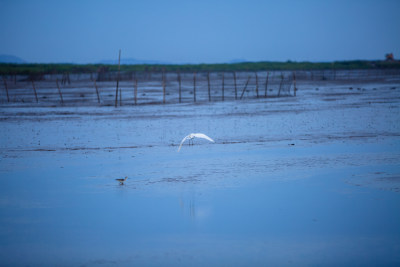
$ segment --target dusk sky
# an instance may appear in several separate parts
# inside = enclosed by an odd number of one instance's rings
[[[96,63],[102,60],[118,58],[118,50],[122,49],[122,57],[143,60],[154,60],[172,63],[211,63],[230,62],[234,60],[261,61],[319,61],[384,59],[385,54],[392,52],[396,58],[400,58],[400,1],[393,0],[325,1],[275,1],[235,0],[225,1],[211,0],[199,1],[155,0],[117,1],[73,0],[69,1],[25,0],[0,0],[0,54],[17,56],[29,62],[44,63]]]

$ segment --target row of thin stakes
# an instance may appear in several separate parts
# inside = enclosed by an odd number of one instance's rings
[[[178,90],[179,97],[178,98],[180,104],[182,101],[182,80],[180,72],[177,72]],[[166,76],[164,71],[162,74],[163,104],[167,103],[166,102]],[[118,94],[119,96],[119,102],[121,106],[121,92],[118,87],[119,83],[119,74],[118,72],[117,83],[115,101],[115,107],[118,106]],[[134,81],[134,104],[137,105],[138,80],[135,76]],[[211,101],[211,93],[210,72],[207,72],[207,76],[208,100]],[[196,102],[196,71],[193,74],[193,101]],[[256,97],[258,98],[262,96],[260,92],[257,72],[255,72],[256,86]],[[238,99],[238,92],[237,85],[236,72],[233,72],[235,95],[235,100]],[[225,98],[225,74],[223,71],[222,76],[222,102]],[[252,76],[248,76],[247,80],[243,88],[239,98],[242,99],[245,92]],[[267,97],[268,88],[269,72],[267,72],[265,83],[264,97]],[[296,96],[297,87],[296,86],[296,76],[293,71],[292,76],[293,76],[294,96]],[[277,97],[279,97],[283,86],[284,81],[284,77],[282,74]],[[95,85],[98,102],[100,103],[98,88],[95,81],[94,83]]]
[[[63,97],[58,80],[59,79],[56,79],[56,83],[58,90],[58,91],[62,105],[64,103],[63,98]],[[10,102],[10,98],[9,95],[7,82],[5,78],[3,77],[4,86],[6,91],[7,101],[8,102]],[[36,102],[38,103],[38,97],[35,84],[33,80],[31,80],[32,86],[33,89]],[[96,86],[96,90],[97,92],[97,88]],[[98,94],[98,98],[99,100],[99,96]]]
[[[234,91],[234,100],[242,99],[252,77],[255,77],[255,95],[257,98],[262,97],[268,97],[268,87],[270,76],[270,72],[267,72],[265,79],[265,86],[263,95],[261,92],[262,90],[259,86],[259,77],[256,71],[253,75],[249,75],[244,86],[241,90],[238,88],[236,72],[232,72]],[[118,100],[120,105],[122,105],[122,94],[120,86],[119,69],[116,84],[115,100],[114,105],[118,107]],[[220,73],[222,94],[219,99],[225,100],[225,90],[228,88],[232,88],[232,83],[226,83],[225,73],[223,71],[221,75]],[[136,106],[138,103],[138,79],[135,74],[133,81],[133,101]],[[166,90],[167,84],[166,73],[162,71],[162,103],[166,104]],[[182,77],[180,72],[176,73],[178,88],[178,100],[180,104],[182,101]],[[199,74],[195,72],[193,74],[193,91],[190,93],[193,94],[193,102],[197,102],[196,95],[196,90],[198,86],[198,80],[197,75]],[[279,98],[282,90],[284,93],[286,85],[284,81],[285,79],[283,74],[280,75],[279,87],[277,95]],[[211,101],[211,85],[210,72],[206,72],[208,101]],[[289,86],[289,91],[291,86],[293,83],[293,95],[296,96],[296,76],[294,72],[292,74],[292,79],[289,79],[290,84],[286,82]],[[61,104],[64,104],[63,94],[59,82],[58,78],[56,78],[56,84]],[[94,82],[94,87],[98,102],[100,105],[101,100],[98,86],[95,79]],[[33,90],[36,102],[39,102],[39,100],[34,80],[31,80]],[[6,79],[3,77],[4,86],[6,91],[7,101],[10,102],[8,87]],[[65,85],[65,81],[62,78],[61,83]],[[185,75],[187,82],[187,72]],[[202,72],[203,77],[206,75]],[[188,88],[186,84],[186,88]]]

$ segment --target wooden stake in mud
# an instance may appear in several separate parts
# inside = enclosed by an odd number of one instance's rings
[[[179,103],[181,103],[181,78],[180,71],[178,71],[178,76],[177,77],[179,85]]]
[[[10,102],[9,96],[7,83],[5,78],[3,76],[3,80],[6,91],[7,99],[8,102]]]
[[[194,88],[194,93],[193,91],[194,97],[194,102],[196,102],[196,72],[194,72],[193,80]]]
[[[249,76],[246,83],[244,88],[240,97],[241,100],[243,96],[246,89],[251,78],[251,76]]]
[[[259,98],[259,94],[258,81],[258,77],[257,72],[255,72],[256,84],[256,97]]]
[[[294,96],[296,96],[297,87],[296,86],[296,77],[295,72],[293,72],[293,76],[294,90]]]
[[[336,80],[336,73],[335,64],[336,63],[332,62],[332,68],[333,76],[333,80]]]
[[[235,95],[235,100],[237,100],[237,87],[236,76],[236,72],[233,72],[234,81]]]
[[[96,80],[94,80],[94,87],[95,85],[96,92],[98,103],[100,103],[100,100],[98,88],[96,82]]]
[[[224,71],[222,74],[222,101],[224,101]]]
[[[119,101],[121,107],[122,105],[122,88],[119,88]]]
[[[265,86],[265,97],[267,97],[268,83],[269,76],[269,72],[267,72],[267,74]]]
[[[283,84],[284,76],[285,75],[281,74],[281,79],[280,86],[278,92],[278,98],[280,95],[281,89]]]
[[[134,92],[134,104],[137,105],[137,98],[138,84],[137,78],[135,77]]]
[[[211,94],[210,79],[210,74],[209,71],[207,75],[208,85],[208,96],[210,102],[211,100]]]
[[[38,103],[38,99],[36,90],[35,85],[33,80],[31,80],[32,84],[35,97],[37,103]]]
[[[162,74],[162,78],[163,94],[163,104],[165,104],[166,90],[166,86],[165,75],[165,71],[163,70]]]
[[[63,99],[61,90],[58,82],[58,78],[57,77],[56,82],[57,86],[61,101],[62,105],[63,103]]]
[[[118,88],[119,84],[120,68],[120,62],[121,50],[119,50],[118,66],[117,82],[116,88],[115,103],[115,107],[117,107],[118,101]]]

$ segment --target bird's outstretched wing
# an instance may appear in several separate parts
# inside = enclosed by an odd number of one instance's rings
[[[188,136],[184,137],[180,144],[179,149],[178,147],[178,152],[179,152],[183,144],[190,136],[191,135],[186,135]]]
[[[216,142],[215,141],[206,135],[201,133],[196,133],[192,134],[192,135],[198,138],[201,138],[206,139],[212,142]]]

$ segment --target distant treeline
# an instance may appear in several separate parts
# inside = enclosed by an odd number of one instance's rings
[[[357,60],[353,61],[317,62],[296,62],[292,61],[282,62],[249,62],[225,64],[176,64],[160,65],[156,64],[152,65],[147,64],[129,65],[121,65],[121,72],[132,72],[197,72],[242,71],[284,70],[320,70],[333,69],[337,70],[354,69],[400,69],[400,61],[372,61]],[[112,64],[18,64],[0,63],[0,75],[29,75],[31,76],[49,74],[81,73],[114,72],[118,70],[118,65]]]

